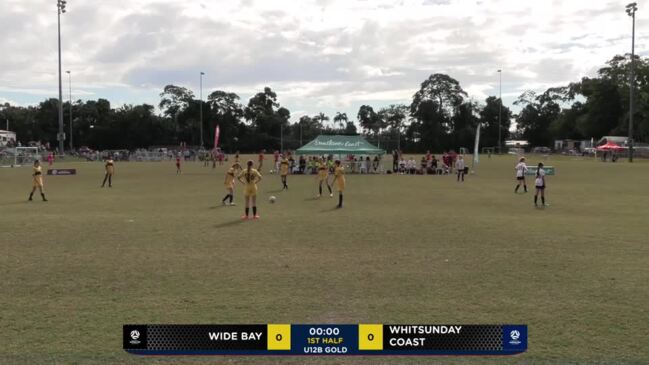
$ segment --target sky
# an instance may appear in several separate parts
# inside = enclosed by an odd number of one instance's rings
[[[624,11],[625,1],[593,0],[305,0],[112,0],[108,1],[68,0],[67,11],[61,18],[64,100],[69,98],[67,69],[71,71],[73,100],[107,98],[113,105],[147,103],[157,106],[163,86],[170,84],[188,87],[200,96],[200,72],[203,72],[203,98],[216,89],[240,94],[243,103],[267,85],[277,92],[279,103],[290,110],[294,121],[307,114],[344,112],[354,120],[360,105],[369,104],[376,110],[389,104],[410,103],[421,82],[434,73],[445,73],[458,80],[471,98],[480,101],[499,92],[498,69],[502,69],[502,92],[504,104],[509,107],[524,90],[540,91],[594,75],[613,55],[631,52],[631,19]],[[0,103],[30,105],[58,95],[57,11],[56,0],[0,0]],[[640,3],[636,19],[636,53],[648,57],[649,8]]]

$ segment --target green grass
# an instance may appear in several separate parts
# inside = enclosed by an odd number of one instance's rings
[[[350,363],[535,364],[639,364],[649,362],[647,340],[649,263],[649,193],[649,162],[609,164],[574,158],[551,157],[545,164],[557,166],[557,176],[548,177],[548,208],[534,209],[531,193],[514,195],[513,156],[484,158],[477,173],[459,185],[450,176],[348,176],[344,210],[334,210],[335,198],[313,199],[316,189],[314,177],[289,176],[289,192],[279,192],[279,176],[266,174],[260,186],[260,221],[241,222],[242,196],[236,196],[237,207],[221,207],[223,169],[203,168],[200,163],[186,163],[184,175],[176,176],[173,163],[117,163],[113,189],[99,189],[104,170],[101,163],[58,163],[56,167],[76,167],[78,176],[44,177],[49,202],[25,202],[31,186],[31,168],[0,169],[0,364],[193,364],[236,363],[346,364]],[[121,348],[121,326],[126,323],[524,323],[529,324],[529,350],[523,355],[504,358],[145,358],[128,355]],[[271,193],[279,198],[273,206],[266,200]]]

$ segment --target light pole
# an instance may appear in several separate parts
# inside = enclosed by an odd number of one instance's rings
[[[502,153],[502,120],[501,122],[502,114],[502,70],[498,68],[499,80],[499,102],[498,131],[498,154]]]
[[[59,117],[58,115],[59,129],[57,139],[59,143],[59,154],[62,155],[64,154],[64,134],[63,117],[62,86],[61,63],[61,28],[60,24],[61,14],[66,13],[66,0],[57,0],[58,18],[58,71],[59,93]]]
[[[630,83],[630,104],[629,117],[628,138],[629,158],[629,162],[633,162],[633,129],[634,111],[635,107],[634,103],[635,75],[635,56],[634,52],[635,40],[635,14],[637,10],[637,3],[634,2],[627,5],[626,10],[627,14],[632,17],[632,45],[631,60]]]
[[[70,72],[69,70],[65,72],[68,74],[69,78],[69,103],[70,107],[69,112],[70,116],[69,131],[69,146],[71,152],[73,149],[73,126],[72,107],[72,103],[71,74],[71,70]]]
[[[204,72],[200,72],[200,146],[202,150],[204,144],[203,137],[203,109],[202,88],[202,79],[205,74]]]

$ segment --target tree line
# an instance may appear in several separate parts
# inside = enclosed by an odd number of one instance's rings
[[[226,151],[254,152],[263,149],[294,149],[321,134],[364,134],[369,140],[387,150],[398,148],[411,152],[436,151],[473,147],[476,127],[481,122],[481,146],[498,146],[499,128],[503,139],[518,138],[528,140],[532,146],[552,146],[554,139],[598,139],[605,135],[628,135],[630,55],[613,57],[593,78],[584,77],[579,81],[560,87],[552,87],[541,93],[526,91],[513,103],[521,108],[516,115],[496,97],[491,96],[480,102],[470,98],[458,81],[446,74],[433,74],[421,83],[410,104],[395,104],[375,109],[370,105],[361,105],[355,117],[339,112],[330,117],[322,113],[301,116],[297,122],[291,123],[291,111],[279,103],[277,94],[268,86],[244,103],[236,93],[218,90],[209,93],[205,101],[198,100],[192,91],[182,86],[168,85],[161,91],[158,111],[150,104],[113,106],[105,99],[64,102],[65,131],[69,132],[69,114],[71,109],[73,120],[73,139],[75,147],[86,146],[95,149],[132,149],[185,143],[195,146],[200,145],[200,113],[203,112],[203,138],[206,148],[212,148],[215,126],[220,125],[220,146]],[[48,99],[34,106],[23,107],[6,104],[2,106],[2,114],[23,145],[34,140],[55,146],[58,129],[58,99]],[[649,59],[636,56],[636,99],[634,136],[637,141],[649,141]],[[509,131],[513,120],[518,128],[513,134]]]

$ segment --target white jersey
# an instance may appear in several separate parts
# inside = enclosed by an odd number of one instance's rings
[[[545,170],[542,168],[540,168],[537,173],[537,176],[535,180],[535,186],[540,187],[544,187],[545,185],[544,178],[545,174]]]
[[[516,176],[519,177],[524,177],[528,169],[525,163],[524,162],[520,162],[516,165],[515,170],[516,168]]]
[[[465,168],[465,164],[463,159],[458,159],[456,162],[455,166],[457,171],[464,170]]]

